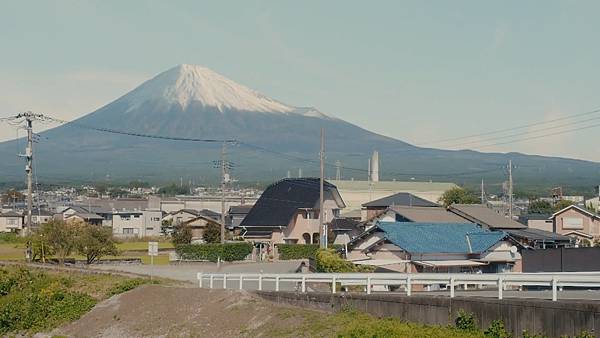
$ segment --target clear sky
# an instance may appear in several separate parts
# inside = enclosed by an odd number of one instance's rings
[[[90,112],[115,99],[156,74],[180,63],[201,64],[277,100],[296,106],[312,106],[373,131],[419,145],[479,149],[483,151],[514,151],[579,158],[600,161],[600,127],[508,144],[484,147],[484,145],[600,124],[600,113],[508,133],[529,134],[486,141],[482,137],[454,142],[430,143],[438,140],[551,120],[565,115],[582,113],[600,108],[600,1],[586,1],[293,1],[4,1],[0,2],[0,118],[25,110],[44,112],[63,119],[72,119]],[[0,124],[0,140],[15,138],[15,128]]]

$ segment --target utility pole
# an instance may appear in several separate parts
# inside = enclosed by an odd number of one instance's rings
[[[32,226],[32,192],[33,194],[32,187],[33,159],[33,133],[32,118],[28,113],[26,117],[27,129],[27,146],[25,155],[27,162],[25,170],[27,175],[27,193],[28,191],[27,200],[27,223],[26,227],[23,232],[23,236],[27,236],[31,230]]]
[[[509,178],[509,218],[512,219],[513,217],[513,186],[512,167],[512,160],[509,160],[508,168]]]
[[[221,155],[221,243],[224,244],[225,242],[225,195],[226,173],[226,142],[223,142],[222,146]]]
[[[327,249],[327,230],[326,223],[324,219],[324,209],[323,211],[324,205],[324,130],[322,127],[321,132],[320,151],[319,155],[320,157],[320,196],[319,209],[320,215],[319,217],[321,229],[322,234],[321,235],[320,247]]]

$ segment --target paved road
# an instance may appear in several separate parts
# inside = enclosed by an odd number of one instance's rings
[[[230,274],[243,273],[295,273],[301,263],[300,261],[279,261],[281,262],[263,263],[224,263],[219,266],[214,263],[184,263],[177,265],[157,265],[153,266],[147,265],[97,265],[95,269],[119,271],[153,276],[194,283],[198,283],[197,276],[197,272],[212,273],[226,273]],[[248,281],[244,283],[244,289],[258,289],[257,282]],[[281,290],[293,290],[295,287],[295,283],[281,283]],[[274,284],[270,282],[265,282],[263,286],[265,290],[274,290]],[[239,282],[230,281],[227,287],[232,288],[239,286]],[[217,281],[213,286],[222,288],[222,281]]]

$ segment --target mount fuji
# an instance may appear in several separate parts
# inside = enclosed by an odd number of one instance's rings
[[[282,178],[289,170],[295,175],[300,167],[305,176],[318,174],[319,129],[324,128],[326,133],[326,154],[328,163],[341,161],[343,178],[366,179],[367,159],[374,150],[380,151],[382,179],[452,181],[458,183],[472,183],[484,179],[489,182],[502,182],[505,176],[503,169],[510,158],[519,169],[515,172],[517,182],[522,181],[532,185],[561,184],[584,186],[595,184],[600,171],[600,164],[586,161],[512,153],[482,153],[468,150],[454,151],[417,147],[402,141],[374,133],[310,107],[295,107],[270,98],[204,67],[193,65],[179,65],[155,76],[130,92],[101,108],[76,120],[41,133],[40,141],[35,146],[37,176],[40,181],[99,181],[108,178],[119,180],[139,179],[152,181],[187,180],[213,182],[218,181],[219,173],[212,163],[220,157],[221,144],[164,140],[109,133],[84,127],[181,138],[212,139],[235,139],[241,142],[228,146],[227,157],[233,164],[233,176],[241,181],[254,182]],[[17,141],[0,142],[0,181],[19,181],[23,176],[23,161],[15,156]],[[392,117],[385,123],[398,123],[398,129],[420,127],[402,125],[401,118]],[[336,170],[328,165],[326,175],[333,176]]]

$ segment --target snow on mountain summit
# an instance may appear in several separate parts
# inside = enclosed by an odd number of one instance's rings
[[[197,102],[205,106],[216,107],[219,111],[232,110],[277,113],[288,113],[295,112],[295,108],[269,98],[249,88],[239,84],[205,67],[194,65],[182,64],[168,70],[145,82],[123,98],[129,101],[131,110],[145,102],[158,99],[163,100],[170,104],[177,103],[185,110],[192,102]]]

